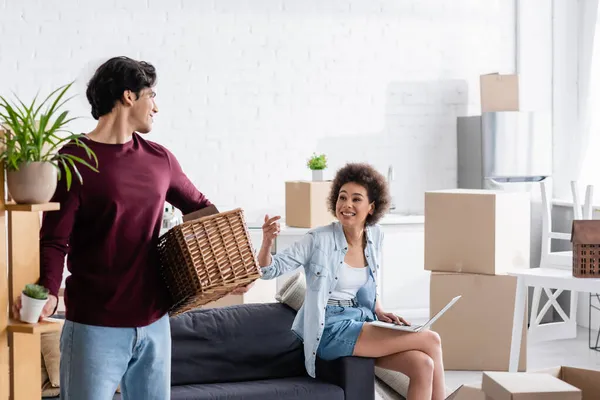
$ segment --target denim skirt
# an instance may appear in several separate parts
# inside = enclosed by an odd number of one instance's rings
[[[355,345],[363,326],[364,322],[373,321],[373,315],[371,311],[364,307],[354,306],[349,306],[327,305],[325,312],[325,324],[324,329],[317,352],[318,357],[325,360],[331,360],[346,356],[353,355]]]

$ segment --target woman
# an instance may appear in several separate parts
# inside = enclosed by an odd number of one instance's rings
[[[369,323],[375,320],[408,324],[404,319],[383,310],[376,294],[376,278],[379,271],[383,233],[376,224],[387,211],[390,201],[390,197],[385,178],[368,164],[348,164],[337,172],[328,201],[329,208],[338,220],[330,225],[311,230],[299,241],[281,253],[271,256],[270,251],[280,229],[277,217],[270,218],[266,215],[263,227],[263,241],[258,257],[263,279],[272,279],[301,266],[305,268],[307,288],[304,304],[295,318],[292,329],[304,342],[305,366],[310,376],[315,377],[315,356],[327,360],[348,356],[376,358],[376,366],[401,372],[410,378],[408,399],[445,399],[444,373],[440,336],[429,330],[416,333],[410,333],[377,327]]]

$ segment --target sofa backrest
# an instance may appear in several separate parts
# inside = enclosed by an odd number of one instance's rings
[[[172,346],[172,385],[198,384],[206,383],[245,381],[305,375],[303,348],[301,342],[290,329],[296,312],[288,306],[278,303],[250,304],[220,308],[195,310],[171,318]]]

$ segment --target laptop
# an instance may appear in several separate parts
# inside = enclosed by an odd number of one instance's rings
[[[410,332],[419,332],[427,329],[439,318],[461,298],[460,295],[455,297],[442,309],[428,321],[422,325],[411,325],[409,326],[379,321],[375,321],[370,323],[371,325],[390,329],[403,331]]]

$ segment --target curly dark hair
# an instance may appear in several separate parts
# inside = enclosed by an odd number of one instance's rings
[[[373,225],[377,223],[388,210],[391,202],[391,198],[388,185],[385,177],[369,164],[363,163],[349,163],[337,171],[336,175],[333,181],[331,190],[328,199],[328,209],[335,216],[336,205],[341,187],[347,183],[352,182],[361,185],[366,189],[369,203],[374,202],[374,211],[372,215],[368,215],[366,221],[366,225]]]
[[[86,92],[86,96],[92,108],[91,112],[94,119],[96,119],[111,112],[116,102],[121,100],[124,91],[129,90],[135,93],[138,97],[142,89],[154,87],[156,80],[156,71],[154,66],[144,61],[139,61],[123,56],[110,58],[100,66],[88,83]]]

